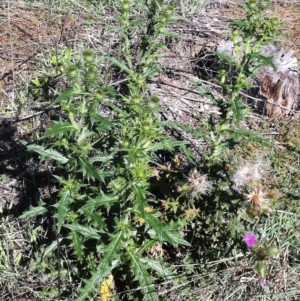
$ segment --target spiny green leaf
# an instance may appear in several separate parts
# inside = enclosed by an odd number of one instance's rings
[[[105,195],[102,191],[101,195],[95,198],[91,199],[88,200],[86,204],[81,207],[80,210],[82,212],[85,210],[97,210],[97,208],[104,205],[104,206],[108,206],[118,201],[120,199],[116,196]]]
[[[248,130],[234,130],[232,136],[233,139],[237,141],[240,137],[246,137],[251,141],[257,142],[261,144],[262,146],[267,147],[272,147],[273,145],[273,143],[259,136],[259,135]]]
[[[107,163],[113,159],[113,156],[111,155],[105,155],[101,156],[93,157],[89,158],[89,161],[92,165],[95,162],[102,162]]]
[[[55,124],[50,127],[44,135],[44,137],[59,137],[66,133],[73,131],[71,130],[76,130],[76,128],[71,123],[65,122],[61,122],[56,124]]]
[[[43,254],[43,258],[45,258],[49,256],[47,255],[52,255],[53,253],[57,248],[58,243],[56,239],[55,241],[52,242],[51,245],[48,246],[45,250]],[[63,238],[61,238],[60,237],[59,242],[61,242]]]
[[[230,65],[236,65],[237,63],[233,58],[221,52],[217,52],[216,50],[215,54],[221,59],[225,61]]]
[[[92,123],[97,123],[97,128],[98,132],[107,131],[113,128],[113,123],[108,119],[110,118],[104,117],[102,116],[97,113],[92,113],[90,116]]]
[[[174,141],[170,139],[166,138],[159,142],[155,143],[153,143],[149,148],[148,146],[148,150],[154,151],[161,150],[167,150],[171,151],[172,150],[176,147],[179,147],[183,145],[188,143],[189,142],[181,141]]]
[[[20,217],[21,219],[25,219],[35,217],[39,215],[42,215],[46,213],[47,211],[47,210],[44,206],[40,206],[34,207],[30,206],[30,209],[24,212]]]
[[[91,227],[87,226],[83,226],[79,224],[73,223],[75,224],[66,224],[62,225],[66,228],[67,228],[72,231],[75,231],[79,233],[85,237],[88,238],[93,238],[98,239],[100,238],[99,231]]]
[[[71,97],[76,96],[80,94],[81,94],[82,91],[80,90],[71,89],[69,90],[60,92],[59,96],[57,98],[54,103],[60,103],[64,101],[65,100],[69,100]]]
[[[168,227],[168,225],[160,223],[156,216],[153,214],[149,213],[145,213],[145,221],[156,233],[156,239],[157,239],[162,242],[166,241],[176,246],[180,244],[188,246],[191,246],[188,242],[184,240],[180,237],[180,232],[175,229]]]
[[[41,155],[43,160],[45,158],[54,160],[62,164],[64,164],[68,162],[69,160],[60,153],[58,151],[51,149],[47,149],[43,146],[39,145],[29,145],[28,147],[27,145],[27,150],[31,152],[35,152]]]
[[[230,109],[233,111],[234,115],[234,119],[235,119],[237,123],[241,121],[243,117],[243,112],[244,106],[243,102],[238,99],[232,99],[230,102]]]
[[[163,263],[158,260],[154,260],[148,257],[144,257],[139,260],[146,266],[148,265],[152,270],[156,271],[159,276],[164,277],[170,277],[174,275],[170,269],[163,265]]]
[[[85,157],[80,157],[79,160],[80,164],[82,169],[81,170],[85,177],[85,174],[88,174],[92,179],[96,179],[102,182],[104,179],[97,170],[98,169],[94,168],[88,160],[89,159],[83,158]]]
[[[153,75],[154,74],[158,72],[163,68],[157,66],[153,67],[147,68],[146,72],[143,75],[144,78],[151,78]]]
[[[140,257],[130,250],[128,250],[128,254],[130,258],[131,265],[131,269],[133,270],[135,277],[135,281],[136,279],[139,283],[141,289],[145,294],[147,299],[154,300],[156,300],[158,296],[156,291],[154,285],[153,286],[154,279],[148,272],[146,268],[145,264],[141,259]]]
[[[83,259],[83,243],[82,245],[83,240],[80,234],[79,233],[74,231],[71,234],[72,241],[75,252],[80,263]]]
[[[147,204],[145,200],[146,190],[142,187],[137,186],[139,185],[133,184],[131,186],[132,192],[133,192],[135,197],[135,201],[137,206],[136,206],[139,211],[140,217],[144,218],[145,211],[144,210],[146,206],[147,208]]]
[[[118,67],[122,70],[126,72],[128,74],[132,73],[131,72],[131,71],[126,65],[124,61],[120,61],[114,58],[115,57],[109,57],[108,55],[108,58],[114,65]]]
[[[79,296],[78,301],[85,301],[96,289],[96,287],[102,283],[103,279],[108,276],[111,272],[119,263],[119,254],[123,239],[123,231],[121,231],[116,234],[112,235],[112,240],[108,246],[106,247],[105,254],[93,275],[89,280],[84,283],[86,283],[84,287],[81,291]]]
[[[71,198],[71,194],[69,190],[64,190],[59,193],[60,198],[59,202],[57,206],[57,214],[55,215],[57,220],[57,224],[58,232],[60,232],[60,230],[65,221],[66,217],[68,213],[69,205],[72,199]]]
[[[164,121],[166,122],[161,122],[161,125],[165,127],[167,127],[178,130],[182,130],[182,125],[179,124],[175,122],[169,121]],[[191,128],[189,126],[185,126],[189,129]]]
[[[231,24],[241,28],[248,28],[250,23],[248,22],[250,21],[239,19],[237,20],[235,20],[230,22]]]
[[[194,164],[195,160],[195,156],[191,151],[191,150],[188,146],[184,145],[182,146],[181,147],[181,148],[189,162],[193,164]]]
[[[248,55],[252,61],[252,65],[250,66],[253,66],[255,71],[257,71],[260,67],[267,66],[271,66],[275,71],[276,69],[276,65],[275,67],[274,61],[272,56],[268,56],[255,52]]]
[[[154,240],[150,240],[148,241],[135,253],[140,255],[144,252],[151,249],[157,242]]]

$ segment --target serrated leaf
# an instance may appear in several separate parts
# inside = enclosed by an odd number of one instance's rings
[[[95,291],[97,286],[104,280],[119,263],[119,258],[120,247],[122,246],[123,236],[123,231],[121,231],[116,234],[112,235],[112,240],[105,250],[105,254],[92,277],[87,281],[85,286],[81,291],[79,296],[78,301],[84,301]]]
[[[154,240],[150,240],[145,243],[147,244],[145,244],[140,248],[139,249],[139,250],[135,253],[140,255],[143,254],[143,252],[147,251],[153,247],[157,242]]]
[[[57,137],[61,136],[61,135],[72,131],[77,129],[70,123],[66,122],[60,123],[58,123],[51,126],[43,136],[44,137],[53,137],[57,136]]]
[[[234,118],[235,118],[237,122],[239,122],[241,121],[243,117],[243,113],[244,105],[239,99],[235,99],[231,101],[230,109],[234,112]]]
[[[92,179],[96,179],[102,182],[104,181],[104,179],[99,173],[96,168],[94,168],[91,164],[86,158],[80,157],[79,160],[82,170],[82,171],[85,176],[85,173],[89,175]]]
[[[174,275],[172,272],[172,271],[162,264],[163,263],[157,260],[154,260],[148,257],[143,257],[142,259],[141,257],[141,261],[144,265],[148,265],[150,269],[151,269],[157,272],[157,274],[161,277],[170,277]]]
[[[92,113],[90,117],[93,124],[97,122],[97,128],[98,132],[107,131],[113,128],[113,124],[109,119],[109,118],[101,116],[100,114],[96,113]]]
[[[170,129],[182,130],[182,126],[176,122],[170,121],[164,121],[166,122],[161,122],[161,124],[162,126],[172,128]]]
[[[185,145],[181,146],[181,148],[189,162],[192,164],[194,164],[195,160],[195,157],[193,153],[192,153],[190,148]]]
[[[216,51],[215,54],[221,59],[227,62],[230,66],[238,64],[237,63],[233,58],[229,56],[224,53]]]
[[[144,213],[144,218],[146,223],[155,231],[156,235],[156,239],[160,241],[161,242],[166,241],[171,243],[172,245],[172,241],[168,235],[169,234],[164,231],[164,226],[166,225],[161,224],[157,218],[153,214],[149,213]]]
[[[43,258],[49,257],[47,256],[53,254],[53,253],[57,248],[57,244],[58,246],[57,240],[56,240],[52,242],[51,245],[48,246],[45,250],[43,254]],[[60,238],[59,241],[60,243],[62,240],[62,238]]]
[[[172,242],[175,246],[180,245],[191,246],[190,243],[183,239],[182,239],[180,234],[179,231],[172,228],[165,228],[165,231],[168,232],[168,236],[170,237]]]
[[[54,160],[62,164],[64,164],[68,162],[69,160],[60,153],[58,151],[51,149],[47,149],[43,146],[39,145],[28,145],[27,148],[27,150],[31,152],[35,152],[41,155],[42,159],[45,158]]]
[[[110,102],[106,104],[109,106],[110,106],[111,109],[117,113],[121,114],[119,115],[125,117],[126,115],[126,117],[130,115],[124,110],[123,110],[111,102]]]
[[[83,243],[82,245],[83,240],[80,234],[74,231],[71,234],[72,241],[75,252],[80,263],[83,259]]]
[[[232,138],[236,141],[241,137],[246,137],[251,141],[257,142],[261,144],[262,146],[267,147],[272,147],[273,145],[273,143],[259,136],[259,135],[248,130],[234,130],[232,136]]]
[[[131,72],[131,71],[126,65],[124,61],[119,61],[115,58],[113,57],[109,57],[108,55],[108,58],[114,65],[119,67],[120,69],[124,71],[128,74],[132,73]]]
[[[176,230],[168,227],[168,225],[160,223],[158,219],[153,214],[149,213],[145,213],[145,221],[156,233],[156,239],[157,239],[162,242],[165,241],[170,243],[175,246],[180,245],[178,244],[189,246],[191,245],[186,241],[182,239],[181,240],[180,233]]]
[[[47,210],[44,206],[40,206],[34,207],[30,206],[30,209],[24,212],[19,218],[24,219],[35,217],[39,215],[42,215],[46,213],[47,211]]]
[[[143,75],[144,78],[151,78],[153,74],[154,74],[158,72],[162,69],[162,67],[156,66],[157,67],[148,68],[144,74]]]
[[[100,162],[107,163],[112,160],[113,156],[111,155],[106,155],[94,157],[89,158],[89,160],[91,164],[95,162]]]
[[[81,207],[80,210],[82,213],[85,209],[86,210],[92,211],[95,210],[99,207],[104,205],[105,206],[111,205],[112,204],[118,201],[120,199],[116,196],[112,196],[106,195],[103,193],[101,195],[95,198],[91,199],[88,200],[86,204]]]
[[[259,66],[256,67],[271,66],[275,71],[276,69],[276,64],[275,66],[273,56],[269,56],[265,55],[255,52],[250,55],[251,60],[258,59],[259,63]]]
[[[137,205],[137,210],[138,208],[140,217],[144,218],[145,211],[145,207],[147,207],[147,203],[145,201],[146,190],[142,187],[139,186],[135,184],[132,184],[131,186],[132,192],[135,196]]]
[[[71,89],[69,90],[60,92],[59,96],[56,99],[54,103],[60,103],[65,100],[67,100],[74,96],[76,96],[82,93],[81,92],[80,90],[79,90]]]
[[[58,232],[60,232],[60,230],[65,221],[68,211],[69,205],[71,201],[71,195],[69,190],[64,190],[59,193],[60,199],[57,208],[57,214],[55,215],[57,220],[57,224]]]
[[[100,238],[99,231],[94,228],[93,228],[89,226],[83,226],[79,224],[73,223],[75,224],[65,224],[63,225],[64,227],[69,229],[69,230],[78,232],[79,233],[83,236],[87,238],[93,238],[98,239]]]
[[[99,232],[105,232],[107,229],[107,224],[104,217],[103,216],[99,214],[99,211],[89,212],[86,210],[84,213],[87,219],[91,221],[91,226],[96,225],[94,226],[100,229]]]
[[[236,20],[229,22],[233,25],[235,25],[242,28],[249,28],[250,24],[249,26],[249,21],[241,19],[239,19],[237,20]]]
[[[141,259],[141,258],[134,253],[129,250],[128,249],[128,254],[130,258],[131,266],[131,268],[133,271],[135,278],[139,283],[140,288],[150,300],[156,300],[157,298],[157,293],[153,284],[154,280],[154,276],[153,278],[148,272],[145,264]]]

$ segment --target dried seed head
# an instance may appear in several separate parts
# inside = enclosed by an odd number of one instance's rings
[[[207,176],[208,175],[202,175],[195,169],[189,173],[189,175],[188,180],[192,196],[194,197],[205,194],[208,194],[212,187],[211,183],[208,181]]]
[[[246,194],[244,194],[245,199],[248,204],[255,209],[268,209],[268,202],[269,204],[268,194],[259,187],[258,188],[254,188],[251,190]]]
[[[245,162],[240,164],[232,178],[232,180],[234,184],[233,188],[237,191],[240,192],[243,187],[250,184],[254,182],[260,182],[266,176],[267,172],[267,168],[266,164],[265,164],[259,160],[255,163]]]

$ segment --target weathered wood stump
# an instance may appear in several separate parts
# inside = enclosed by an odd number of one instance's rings
[[[280,117],[288,114],[292,108],[298,93],[299,85],[298,77],[299,67],[297,60],[294,54],[293,50],[285,50],[281,48],[278,48],[272,45],[269,45],[262,48],[261,54],[268,56],[272,56],[275,67],[275,70],[272,65],[263,67],[258,70],[256,79],[259,87],[259,96],[266,100],[265,109],[267,116],[272,117]],[[233,43],[230,41],[221,41],[217,49],[218,51],[234,58],[233,51]]]
[[[298,75],[299,66],[293,51],[289,50],[279,49],[274,46],[266,46],[261,53],[268,55],[272,55],[276,69],[270,66],[263,67],[258,72],[258,77],[260,84],[259,94],[267,99],[265,107],[266,113],[269,117],[280,117],[286,115],[292,108],[298,93],[299,86]]]

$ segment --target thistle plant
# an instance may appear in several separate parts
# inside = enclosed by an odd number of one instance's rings
[[[262,286],[266,285],[266,278],[268,270],[268,264],[269,260],[277,255],[279,251],[277,247],[273,245],[267,246],[263,246],[260,244],[258,239],[256,235],[252,232],[246,232],[243,238],[244,243],[245,242],[246,246],[252,250],[252,254],[255,262],[256,271],[259,277],[259,282]]]
[[[266,16],[264,12],[270,1],[260,0],[246,0],[243,8],[246,14],[245,18],[238,20],[232,22],[232,27],[231,41],[229,41],[230,49],[220,47],[216,53],[220,60],[219,78],[212,80],[219,83],[222,89],[222,99],[217,99],[200,85],[196,84],[199,88],[199,92],[204,96],[211,99],[214,104],[219,108],[220,113],[219,117],[212,114],[212,119],[203,122],[203,118],[199,117],[199,122],[203,127],[194,131],[190,130],[195,136],[204,139],[210,148],[210,151],[205,154],[204,158],[207,163],[213,165],[225,158],[229,149],[240,142],[242,138],[257,142],[262,146],[267,146],[271,148],[272,144],[256,134],[244,129],[239,129],[240,122],[250,113],[250,109],[247,108],[240,97],[239,93],[252,87],[252,81],[258,70],[262,67],[268,65],[275,67],[272,60],[272,57],[261,54],[261,48],[271,42],[276,40],[279,35],[279,21],[274,17]]]
[[[158,211],[151,208],[156,201],[149,191],[151,173],[150,163],[155,161],[157,150],[170,150],[183,143],[174,141],[164,136],[162,123],[158,120],[159,105],[157,96],[149,96],[146,82],[158,69],[155,63],[158,49],[161,47],[160,36],[167,33],[165,28],[172,15],[173,6],[162,1],[148,0],[148,17],[146,23],[130,21],[132,6],[128,0],[121,0],[118,7],[120,24],[122,31],[123,56],[117,60],[111,53],[103,53],[99,60],[109,60],[127,80],[126,92],[119,93],[107,86],[99,86],[98,60],[92,50],[84,50],[80,56],[69,55],[63,62],[64,75],[72,87],[58,96],[54,104],[62,106],[62,118],[50,127],[39,144],[28,146],[28,150],[37,152],[43,158],[50,159],[65,170],[65,175],[55,176],[60,187],[54,207],[58,233],[63,239],[64,249],[75,254],[80,265],[89,268],[85,275],[87,279],[78,300],[84,300],[96,291],[105,281],[106,277],[112,277],[118,270],[127,271],[119,277],[126,280],[123,287],[128,289],[134,286],[153,300],[157,297],[152,285],[154,280],[153,275],[166,277],[171,275],[171,271],[166,267],[146,256],[146,251],[151,249],[156,243],[167,243],[174,246],[179,244],[190,245],[181,236],[176,222],[166,223],[162,220]],[[137,58],[133,59],[132,33],[138,29],[142,37],[140,51]],[[102,111],[110,111],[112,117],[105,117]]]
[[[222,53],[217,53],[226,63],[226,68],[220,71],[221,83],[224,96],[229,93],[228,99],[222,109],[223,113],[221,123],[227,123],[229,118],[234,123],[240,122],[247,112],[242,102],[239,97],[239,93],[243,90],[252,87],[250,80],[256,73],[259,68],[268,65],[275,67],[271,57],[262,55],[260,51],[262,47],[277,39],[280,34],[279,27],[279,22],[275,17],[269,16],[265,16],[264,13],[270,2],[269,0],[246,0],[243,8],[246,13],[245,19],[233,21],[232,24],[234,28],[231,37],[233,44],[233,56],[231,57]],[[233,69],[236,76],[229,76],[232,72]]]

